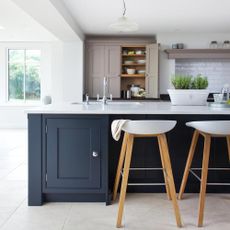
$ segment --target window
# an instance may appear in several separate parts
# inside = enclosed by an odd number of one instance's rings
[[[9,49],[8,52],[8,101],[20,101],[24,102],[29,101],[39,101],[41,93],[40,80],[40,72],[41,50],[15,49]]]

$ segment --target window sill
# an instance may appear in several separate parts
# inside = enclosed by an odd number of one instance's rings
[[[0,103],[0,107],[8,107],[6,108],[10,107],[8,108],[13,107],[21,108],[25,107],[27,108],[28,107],[38,107],[42,105],[42,103],[12,103],[9,102],[5,103]]]

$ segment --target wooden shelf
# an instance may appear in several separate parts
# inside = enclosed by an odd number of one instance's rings
[[[122,64],[122,66],[145,66],[145,64],[137,64],[133,63],[135,64]]]
[[[230,59],[230,49],[168,49],[164,51],[168,54],[168,58],[171,59]]]
[[[121,77],[145,77],[145,74],[121,74]]]
[[[126,55],[122,54],[123,57],[145,57],[145,54],[139,54],[141,55],[136,54],[128,55],[129,54]]]

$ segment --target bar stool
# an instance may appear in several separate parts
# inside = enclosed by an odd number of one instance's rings
[[[118,164],[114,186],[113,193],[113,200],[116,199],[118,187],[120,180],[122,168],[124,163],[123,175],[120,194],[118,211],[117,222],[116,227],[121,227],[122,218],[123,214],[124,204],[126,193],[128,178],[132,153],[134,138],[137,137],[157,137],[160,153],[165,182],[166,189],[167,193],[169,199],[172,199],[173,206],[175,214],[177,226],[180,227],[182,226],[179,208],[176,197],[176,193],[173,175],[171,165],[168,148],[167,141],[165,133],[173,129],[176,125],[176,121],[149,120],[137,121],[132,121],[128,120],[122,127],[122,129],[125,133],[124,136]]]
[[[228,151],[229,159],[230,161],[230,121],[195,121],[193,122],[187,122],[186,125],[195,129],[192,140],[189,152],[185,169],[181,185],[179,194],[178,199],[182,199],[183,194],[185,189],[189,173],[190,172],[198,179],[200,180],[200,190],[199,201],[198,222],[198,227],[203,227],[204,209],[205,203],[206,185],[212,185],[211,182],[207,184],[208,168],[210,152],[211,137],[225,137],[227,142]],[[196,145],[200,134],[204,137],[203,159],[202,162],[202,174],[200,179],[193,171],[193,167],[192,169],[191,166],[195,150]],[[216,183],[212,184],[215,185],[219,185]]]

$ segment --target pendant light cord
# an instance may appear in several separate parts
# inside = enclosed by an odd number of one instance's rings
[[[123,0],[123,18],[125,16],[126,12],[126,5],[125,0]]]

